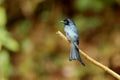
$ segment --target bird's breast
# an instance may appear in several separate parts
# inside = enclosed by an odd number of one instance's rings
[[[68,38],[73,41],[77,41],[79,38],[78,34],[76,34],[78,33],[74,31],[73,28],[69,27],[70,26],[65,26],[64,30],[65,30],[67,38]]]

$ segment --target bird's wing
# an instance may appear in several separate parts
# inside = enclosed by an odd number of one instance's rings
[[[78,31],[75,25],[71,25],[70,27],[74,33],[78,34]]]
[[[75,26],[76,25],[72,25],[70,26],[66,25],[64,29],[66,34],[66,36],[68,39],[69,40],[73,42],[77,42],[78,45],[79,43],[79,37],[77,29]]]

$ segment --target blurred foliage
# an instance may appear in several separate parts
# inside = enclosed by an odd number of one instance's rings
[[[75,19],[76,23],[79,27],[78,28],[80,32],[82,32],[86,30],[87,29],[94,29],[98,27],[100,26],[98,25],[101,25],[103,21],[99,16],[87,17],[87,18],[83,16],[79,16],[78,18],[78,15]],[[80,18],[80,19],[79,20],[79,18]],[[87,25],[86,26],[86,24],[87,24]],[[84,27],[83,28],[83,26],[84,26]]]
[[[0,76],[1,80],[7,80],[7,79],[9,76],[11,72],[12,67],[11,69],[10,58],[8,52],[7,52],[4,50],[3,49],[0,53]]]
[[[105,4],[103,0],[77,0],[75,6],[76,4],[77,9],[82,10],[80,11],[85,11],[90,9],[94,11],[98,12],[102,10],[103,10],[103,9],[105,5]]]
[[[87,61],[83,57],[86,67],[82,67],[77,61],[68,62],[69,54],[69,46],[66,42],[56,35],[56,31],[60,30],[63,32],[64,28],[60,21],[66,18],[72,18],[75,22],[78,28],[80,36],[80,48],[84,51],[90,56],[103,64],[107,66],[119,74],[120,74],[120,63],[118,62],[120,59],[120,49],[119,51],[120,45],[120,1],[118,0],[63,0],[57,1],[59,0],[0,0],[0,80],[116,80],[112,76],[108,74],[104,71],[98,68]]]
[[[7,19],[6,21],[6,13],[4,8],[2,6],[0,9],[0,19],[1,17],[0,26],[1,30],[3,27],[5,27]]]
[[[0,26],[0,41],[1,45],[2,45],[11,50],[12,51],[17,51],[19,46],[16,40],[13,39],[10,35],[8,31],[6,31],[5,27],[7,19],[6,21],[6,14],[5,9],[1,7],[0,10],[0,19],[1,17]]]
[[[16,40],[13,39],[13,37],[12,39],[9,33],[7,32],[5,31],[7,30],[2,29],[4,30],[0,30],[0,41],[3,46],[12,51],[17,51],[19,47],[18,42],[17,44]]]
[[[2,5],[4,0],[0,0],[0,5]]]

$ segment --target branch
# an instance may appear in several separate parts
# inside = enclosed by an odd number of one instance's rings
[[[80,52],[82,56],[95,65],[99,67],[110,74],[111,75],[115,77],[116,79],[120,80],[120,75],[116,73],[112,70],[100,63],[88,56],[86,53],[79,49]],[[57,34],[64,39],[66,39],[64,40],[68,42],[68,39],[59,31],[55,34]],[[77,45],[77,47],[78,47],[78,46]]]

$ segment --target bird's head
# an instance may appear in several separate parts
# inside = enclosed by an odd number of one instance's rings
[[[68,19],[65,19],[59,22],[65,23],[63,24],[65,25],[74,25],[74,23],[72,19],[66,18]]]

